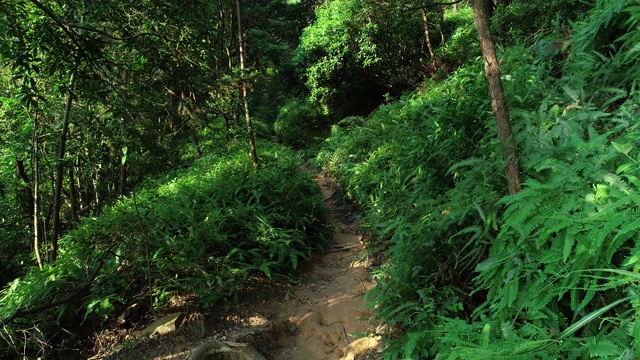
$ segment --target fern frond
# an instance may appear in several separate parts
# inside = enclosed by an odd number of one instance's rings
[[[415,358],[414,353],[417,348],[419,348],[419,343],[423,341],[427,337],[428,333],[426,332],[415,332],[407,334],[407,340],[405,344],[404,359],[410,359]]]
[[[604,339],[589,338],[586,343],[587,350],[590,357],[605,358],[619,357],[621,353],[622,349],[618,346],[612,342]]]

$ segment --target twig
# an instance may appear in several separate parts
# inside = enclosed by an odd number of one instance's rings
[[[353,245],[348,245],[336,246],[331,248],[326,251],[328,252],[335,252],[347,250],[358,247],[362,246],[362,244],[351,244]]]
[[[294,298],[302,302],[309,304],[309,305],[313,306],[313,305],[310,301],[301,299],[301,298],[290,292],[289,291],[289,295]]]
[[[336,259],[336,260],[329,264],[324,267],[325,268],[329,267],[337,263],[338,261],[343,260],[343,256],[340,256],[340,257]]]
[[[366,288],[361,279],[356,277],[357,280],[359,281],[364,292],[366,293]]]
[[[345,329],[344,324],[342,327],[344,335],[345,335],[345,339],[344,340],[347,346],[350,346],[350,344],[348,340],[348,336],[346,332],[346,327]]]

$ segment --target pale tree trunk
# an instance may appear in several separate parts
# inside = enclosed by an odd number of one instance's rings
[[[32,140],[33,144],[33,167],[34,171],[33,202],[33,223],[34,245],[34,250],[39,268],[43,270],[43,264],[42,257],[40,253],[41,240],[40,209],[40,202],[39,195],[40,197],[39,187],[40,179],[39,156],[39,137],[38,133],[39,127],[39,112],[36,110],[34,121],[33,138]]]
[[[444,12],[445,14],[444,6],[440,6],[439,15],[440,18],[439,29],[441,44],[444,44],[445,42],[445,36],[443,28],[444,24]]]
[[[120,168],[118,184],[118,195],[124,196],[126,192],[127,173],[127,169],[128,163],[127,165],[126,159],[128,151],[128,147],[125,146],[121,150],[122,152],[120,164]],[[120,135],[124,141],[123,143],[126,144],[127,143],[126,139],[125,120],[123,116],[120,122],[121,126],[120,131]]]
[[[60,234],[60,217],[64,171],[64,159],[66,152],[66,142],[69,129],[70,115],[73,99],[76,76],[79,60],[76,60],[76,63],[71,73],[69,82],[67,99],[63,116],[63,123],[60,138],[60,142],[57,161],[54,194],[53,217],[53,233],[50,246],[50,262],[54,262],[57,258],[58,246],[58,241]]]
[[[242,88],[242,93],[245,115],[250,146],[250,154],[253,166],[256,167],[258,166],[257,150],[256,149],[255,140],[252,128],[252,124],[249,111],[247,86],[245,74],[244,44],[242,32],[241,11],[240,0],[236,0],[238,32],[240,62],[240,69]]]
[[[437,64],[434,50],[433,45],[430,38],[430,32],[428,24],[428,20],[427,13],[425,9],[421,8],[420,10],[422,15],[425,35],[428,51],[431,58],[431,64],[434,70],[438,69],[437,68]]]
[[[489,13],[490,0],[471,0],[476,25],[478,32],[478,36],[484,60],[485,69],[485,73],[491,97],[492,105],[499,137],[501,142],[503,159],[507,162],[506,171],[508,190],[510,194],[515,194],[521,190],[521,178],[520,169],[515,142],[512,133],[508,109],[501,78],[500,66],[496,55],[495,46],[490,32]]]

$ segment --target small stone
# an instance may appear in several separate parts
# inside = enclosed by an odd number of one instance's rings
[[[288,335],[293,336],[297,335],[299,331],[299,329],[297,325],[292,323],[288,323],[286,326],[286,331]]]

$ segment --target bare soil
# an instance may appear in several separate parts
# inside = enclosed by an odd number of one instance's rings
[[[185,314],[177,330],[167,334],[144,339],[140,336],[142,328],[126,330],[109,330],[97,336],[90,360],[127,360],[131,359],[186,360],[194,349],[207,340],[212,338],[250,344],[268,359],[277,360],[294,359],[313,360],[336,359],[354,360],[359,359],[377,359],[380,351],[380,338],[370,320],[372,312],[366,309],[365,292],[373,286],[368,269],[368,261],[364,247],[362,231],[349,206],[340,206],[336,200],[336,190],[330,178],[319,174],[316,180],[321,188],[325,201],[334,211],[337,224],[334,242],[326,253],[316,257],[302,266],[295,278],[255,279],[245,288],[239,290],[238,304],[230,308],[219,309],[206,314],[189,309],[190,299],[176,299],[174,308],[167,312],[179,311]],[[148,323],[161,316],[148,319]]]

